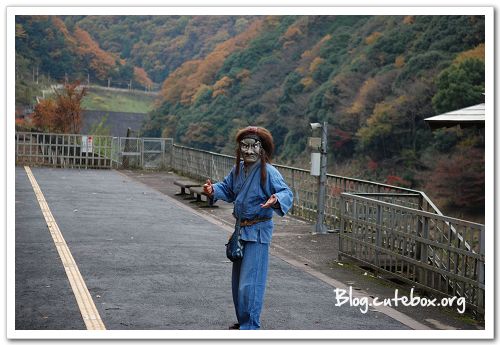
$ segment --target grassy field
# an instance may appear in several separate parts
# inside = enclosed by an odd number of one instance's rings
[[[122,91],[117,91],[98,89],[91,87],[88,91],[82,102],[82,107],[87,110],[97,110],[117,112],[147,113],[148,111],[152,110],[155,97],[154,95],[143,93],[139,91],[130,92]]]

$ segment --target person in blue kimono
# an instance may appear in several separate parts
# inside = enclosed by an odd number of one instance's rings
[[[233,262],[232,273],[232,294],[238,323],[228,328],[244,330],[260,328],[260,316],[263,304],[268,270],[268,263],[269,247],[273,232],[273,222],[272,217],[274,212],[281,216],[285,215],[291,207],[293,202],[293,194],[276,168],[271,165],[271,159],[274,149],[273,137],[269,131],[261,127],[247,127],[238,131],[236,135],[237,150],[236,155],[236,164],[222,182],[212,184],[209,179],[204,186],[204,190],[214,201],[221,200],[234,204],[233,215],[240,223],[243,246],[243,259]]]

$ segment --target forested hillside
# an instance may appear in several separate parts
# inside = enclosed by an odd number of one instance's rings
[[[185,16],[16,16],[16,67],[22,80],[32,77],[32,67],[39,67],[39,74],[50,75],[52,79],[62,81],[67,75],[71,81],[78,79],[86,81],[89,76],[91,81],[107,85],[109,78],[113,86],[124,87],[130,80],[144,87],[156,83],[161,83],[174,70],[187,60],[203,57],[211,51],[215,45],[245,30],[252,17],[206,16],[189,17]]]
[[[53,17],[16,17],[16,68],[21,78],[17,79],[16,90],[27,78],[31,78],[35,64],[42,72],[54,76],[74,75],[84,80],[88,77],[104,84],[109,80],[133,80],[134,85],[161,84],[160,96],[143,129],[144,135],[174,137],[176,141],[194,147],[231,154],[234,150],[233,135],[238,128],[251,124],[268,127],[275,137],[278,162],[305,167],[308,163],[307,137],[311,136],[310,122],[329,121],[329,172],[421,189],[430,194],[442,207],[457,210],[465,215],[482,213],[484,203],[484,132],[476,129],[443,129],[432,132],[422,119],[433,115],[483,102],[484,82],[484,16],[145,16],[69,16]]]
[[[329,172],[428,190],[440,204],[465,213],[481,210],[484,200],[484,138],[473,130],[440,130],[433,133],[423,121],[426,117],[482,102],[484,89],[484,18],[463,16],[284,16],[259,18],[246,31],[219,45],[204,59],[187,61],[163,82],[161,102],[144,127],[148,135],[171,136],[185,145],[233,154],[232,137],[238,128],[251,124],[265,126],[271,130],[276,139],[278,160],[283,163],[306,167],[309,159],[306,146],[307,137],[311,135],[309,122],[329,121]],[[456,185],[464,185],[465,191]]]

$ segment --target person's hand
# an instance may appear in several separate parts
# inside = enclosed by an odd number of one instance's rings
[[[210,196],[212,196],[213,192],[213,187],[210,179],[207,179],[205,184],[203,186],[203,191]]]
[[[266,202],[265,204],[260,204],[261,208],[269,208],[273,206],[278,201],[277,197],[273,194]]]

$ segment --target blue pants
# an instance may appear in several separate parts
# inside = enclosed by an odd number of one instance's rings
[[[260,329],[260,316],[263,304],[268,268],[268,261],[269,243],[264,243],[244,241],[244,253],[242,261],[233,262],[232,277],[232,290],[233,300],[238,321],[241,330],[252,329]]]

